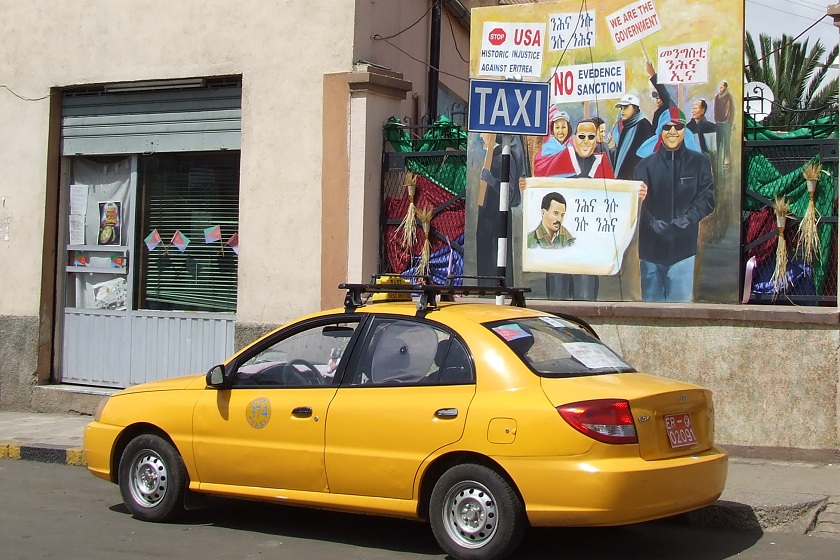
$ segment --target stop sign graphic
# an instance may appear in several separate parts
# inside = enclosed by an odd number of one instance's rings
[[[490,43],[495,46],[499,46],[504,42],[506,38],[506,34],[503,28],[494,28],[489,34],[488,38]]]

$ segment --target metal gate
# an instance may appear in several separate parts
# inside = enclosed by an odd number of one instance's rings
[[[384,129],[384,143],[382,165],[379,270],[383,273],[430,276],[433,282],[443,284],[449,275],[462,275],[464,259],[465,201],[467,163],[466,150],[467,132],[447,118],[443,117],[430,126],[409,126],[395,119],[389,120]]]
[[[752,303],[837,306],[837,197],[838,157],[837,115],[817,119],[795,131],[770,132],[746,117],[744,149],[744,187],[742,207],[742,261],[743,301]],[[818,217],[817,226],[820,242],[817,258],[807,259],[804,253],[800,226],[809,200],[807,184],[802,172],[809,163],[817,163],[822,167],[814,199]],[[781,244],[775,210],[777,196],[791,207],[783,228],[784,240]],[[777,256],[785,253],[787,257],[784,279],[776,272]],[[770,277],[773,273],[778,282],[773,282]]]

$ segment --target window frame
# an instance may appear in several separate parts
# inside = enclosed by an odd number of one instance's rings
[[[338,388],[342,383],[344,374],[353,358],[355,348],[362,332],[365,328],[366,318],[355,314],[338,313],[308,319],[286,326],[272,333],[263,340],[253,343],[225,365],[225,389],[299,389]],[[236,376],[242,366],[255,357],[281,342],[306,331],[338,323],[357,323],[356,327],[345,348],[341,358],[348,357],[339,361],[332,384],[326,385],[280,385],[268,384],[252,385],[236,384]]]
[[[341,388],[356,388],[433,387],[465,385],[475,385],[477,381],[477,375],[474,358],[469,346],[455,330],[441,323],[424,318],[395,314],[371,314],[367,319],[356,343],[356,347],[351,358],[346,365],[340,385]],[[425,325],[442,332],[448,335],[450,341],[459,343],[464,352],[469,373],[470,381],[463,383],[430,383],[412,382],[396,384],[355,383],[354,378],[367,354],[376,326],[385,321],[399,321],[415,323]],[[447,360],[452,350],[451,343],[447,355]]]

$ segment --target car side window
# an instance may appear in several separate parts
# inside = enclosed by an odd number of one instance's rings
[[[232,381],[232,387],[316,387],[337,383],[336,374],[345,356],[348,345],[359,323],[342,321],[325,323],[321,322],[285,337],[251,357],[237,368]]]
[[[410,384],[417,385],[428,385],[472,383],[474,379],[472,365],[464,345],[451,333],[426,323],[400,319],[377,319],[373,324],[357,369],[349,384],[353,386],[389,386]]]

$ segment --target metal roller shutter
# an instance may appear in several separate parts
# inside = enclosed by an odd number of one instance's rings
[[[179,87],[179,80],[157,82],[147,90],[139,83],[128,91],[117,91],[124,88],[107,86],[98,90],[66,91],[62,97],[61,155],[81,155],[132,154],[190,151],[240,150],[241,84],[218,84],[205,85],[205,80],[196,80],[193,84],[200,86],[183,89],[159,89]]]

